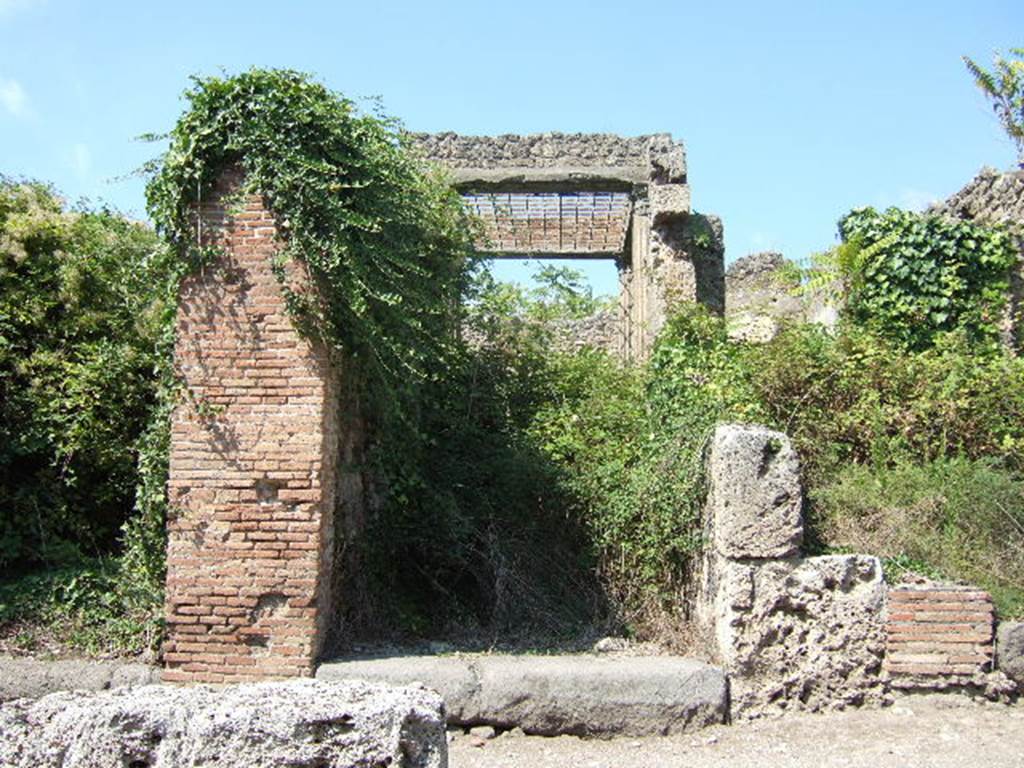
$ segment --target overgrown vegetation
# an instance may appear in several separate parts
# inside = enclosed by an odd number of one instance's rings
[[[961,456],[914,461],[902,458],[881,466],[850,464],[840,469],[829,483],[812,490],[817,534],[834,551],[870,552],[883,558],[890,579],[899,580],[913,574],[939,578],[959,578],[990,590],[1002,616],[1020,616],[1024,609],[1024,478],[998,461]]]
[[[0,636],[7,636],[6,627],[25,618],[25,606],[35,602],[43,583],[76,599],[43,601],[38,610],[64,610],[63,641],[96,649],[102,626],[111,628],[108,650],[136,648],[155,635],[154,609],[162,586],[162,535],[150,542],[144,520],[162,521],[163,447],[144,451],[160,431],[165,403],[160,385],[167,373],[179,270],[169,253],[150,229],[110,211],[69,207],[43,184],[2,179],[0,183],[0,511],[0,573],[7,577],[43,568],[52,575],[30,578],[23,594],[13,585],[0,594]],[[149,569],[122,573],[119,564],[102,560],[116,550],[128,524],[130,558],[150,563]],[[143,465],[161,490],[157,496],[139,496],[135,521],[127,523],[136,504],[140,452],[146,456]],[[86,612],[71,620],[69,610]],[[86,616],[94,602],[98,610]]]
[[[196,239],[193,205],[207,196],[222,170],[237,165],[245,172],[245,191],[259,190],[284,231],[278,275],[285,287],[291,313],[307,332],[360,364],[363,376],[395,394],[407,380],[425,380],[451,351],[459,299],[465,290],[472,262],[472,224],[454,191],[434,169],[408,150],[404,133],[394,119],[360,112],[354,103],[295,71],[254,69],[233,77],[196,78],[185,96],[188,108],[168,136],[170,148],[152,167],[153,176],[146,189],[150,215],[177,254],[191,265],[202,261],[205,253]],[[288,275],[282,264],[296,259],[308,268],[313,290]]]
[[[546,269],[532,290],[493,282],[470,249],[474,229],[449,186],[409,150],[400,128],[293,72],[253,70],[236,77],[197,80],[148,190],[151,214],[172,248],[164,248],[150,231],[111,212],[67,208],[44,186],[5,181],[0,189],[0,568],[0,636],[10,648],[69,647],[104,653],[151,648],[159,640],[169,415],[175,393],[170,360],[177,282],[210,257],[197,243],[190,212],[225,167],[242,165],[248,188],[262,192],[285,230],[278,273],[299,329],[344,356],[361,376],[375,443],[366,468],[377,496],[360,556],[360,609],[346,616],[348,631],[402,638],[445,635],[478,640],[560,640],[612,629],[669,642],[684,618],[688,566],[700,543],[704,448],[716,422],[763,422],[791,434],[804,462],[812,549],[819,552],[861,549],[885,557],[888,569],[970,580],[992,590],[1004,617],[1024,613],[1024,364],[997,343],[1014,243],[1009,233],[900,211],[855,210],[839,223],[844,242],[801,275],[806,283],[831,286],[845,308],[837,330],[793,325],[762,346],[729,341],[723,320],[686,306],[668,321],[647,364],[634,367],[598,350],[566,351],[553,329],[607,307],[571,270]],[[289,260],[307,266],[309,283],[291,283]]]

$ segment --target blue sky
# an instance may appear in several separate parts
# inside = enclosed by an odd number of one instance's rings
[[[139,2],[64,0],[0,0],[0,173],[50,180],[72,200],[84,196],[144,217],[142,181],[122,178],[159,150],[133,137],[170,127],[183,107],[180,96],[189,75],[236,71],[253,66],[282,66],[311,72],[332,88],[354,98],[377,95],[410,129],[478,134],[550,131],[669,132],[686,143],[694,206],[724,219],[728,262],[754,250],[777,249],[797,259],[835,243],[835,222],[855,205],[918,207],[960,189],[982,165],[1010,167],[1016,154],[959,61],[963,53],[989,63],[994,50],[1024,45],[1024,1],[958,2],[658,2],[370,2]],[[612,269],[594,271],[597,289],[614,292]]]

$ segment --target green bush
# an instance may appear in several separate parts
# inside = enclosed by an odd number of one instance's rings
[[[150,229],[107,210],[68,209],[52,190],[40,184],[0,180],[0,543],[0,571],[42,564],[59,564],[111,552],[134,505],[139,442],[157,410],[158,382],[168,357],[170,326],[176,301],[177,274],[169,254]]]
[[[716,423],[723,420],[754,420],[761,414],[750,398],[740,349],[727,341],[723,323],[701,307],[688,307],[672,318],[660,337],[648,365],[640,368],[624,365],[601,353],[585,352],[564,359],[556,377],[558,395],[538,411],[529,430],[543,451],[566,472],[566,486],[571,492],[573,512],[584,526],[599,569],[600,581],[618,621],[640,636],[669,639],[686,608],[681,596],[686,586],[691,559],[700,546],[700,517],[704,499],[703,464],[705,445]]]
[[[474,260],[471,244],[474,227],[455,191],[439,173],[414,152],[396,119],[362,113],[354,103],[298,71],[254,68],[235,76],[196,78],[185,96],[189,106],[169,133],[170,147],[151,167],[152,175],[146,189],[149,213],[180,259],[193,266],[207,257],[194,235],[194,204],[208,196],[223,169],[238,165],[245,173],[245,190],[261,193],[283,231],[277,274],[293,317],[305,333],[346,354],[378,393],[398,394],[432,374],[436,361],[451,352],[455,321]],[[295,260],[303,264],[312,278],[313,291],[290,276],[283,263]]]
[[[898,460],[926,461],[951,456],[997,459],[1013,469],[1024,467],[1024,361],[1003,352],[975,348],[961,332],[938,335],[929,349],[912,351],[876,333],[849,326],[835,336],[816,326],[806,325],[787,329],[768,345],[748,349],[748,368],[756,374],[752,384],[770,422],[792,436],[800,452],[810,481],[817,482],[849,463],[885,467]]]
[[[70,650],[92,655],[111,656],[155,651],[162,635],[162,622],[148,594],[131,589],[121,561],[111,558],[92,560],[81,560],[75,564],[34,572],[0,584],[0,651],[11,653],[52,653],[60,655]]]
[[[512,642],[530,637],[564,638],[593,623],[601,623],[605,612],[588,545],[572,510],[565,471],[530,431],[538,412],[573,393],[563,391],[577,358],[552,352],[549,321],[574,317],[595,300],[585,291],[576,292],[581,283],[578,274],[562,270],[538,273],[539,285],[533,289],[494,281],[486,271],[477,274],[465,330],[472,343],[459,343],[457,354],[446,357],[444,369],[421,386],[417,419],[408,426],[417,433],[400,454],[383,445],[375,454],[379,476],[386,478],[388,493],[364,540],[368,582],[360,587],[370,594],[348,618],[350,627],[369,634],[458,635]]]
[[[1024,476],[1010,472],[989,460],[974,460],[958,457],[915,463],[900,460],[888,468],[849,464],[825,485],[810,489],[820,536],[834,549],[871,553],[884,558],[891,579],[903,578],[908,570],[934,577],[967,581],[991,592],[1003,619],[1024,616]]]

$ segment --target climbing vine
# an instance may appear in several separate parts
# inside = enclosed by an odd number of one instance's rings
[[[845,256],[839,261],[848,293],[848,310],[854,319],[914,348],[922,348],[930,344],[937,333],[960,329],[976,340],[995,340],[1002,322],[1009,286],[1009,271],[1018,256],[1012,234],[1004,229],[983,227],[972,223],[891,208],[881,213],[869,207],[853,210],[838,223],[844,245],[840,249]]]
[[[360,112],[353,102],[294,71],[253,69],[237,76],[197,78],[185,94],[189,107],[169,134],[169,150],[153,166],[147,190],[148,209],[158,228],[191,264],[202,258],[195,230],[194,205],[209,194],[219,174],[227,167],[239,166],[245,171],[245,192],[259,192],[277,218],[282,234],[282,261],[298,260],[308,268],[313,287],[290,284],[286,269],[277,269],[290,308],[302,328],[361,364],[363,372],[396,386],[410,377],[426,377],[434,361],[450,350],[453,317],[472,262],[472,230],[455,191],[410,148],[401,127],[391,118]]]

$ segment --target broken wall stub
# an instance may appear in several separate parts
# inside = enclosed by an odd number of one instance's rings
[[[569,258],[614,258],[621,277],[615,351],[627,359],[641,360],[649,354],[654,339],[677,302],[700,302],[720,315],[724,308],[724,252],[721,221],[692,212],[684,147],[667,134],[627,137],[604,134],[560,134],[469,136],[446,133],[415,135],[415,143],[426,157],[446,167],[469,208],[482,219],[484,234],[479,249],[496,257]]]
[[[1005,697],[1017,688],[1011,677],[994,670],[994,610],[990,595],[972,586],[924,581],[887,587],[879,558],[860,554],[803,557],[800,552],[803,530],[799,461],[786,435],[760,426],[720,425],[712,437],[707,466],[709,486],[705,515],[704,548],[698,570],[694,613],[730,678],[732,716],[746,717],[792,709],[818,710],[887,702],[891,690],[975,690],[991,698]]]
[[[722,425],[715,430],[708,461],[709,487],[705,523],[705,545],[695,606],[696,618],[714,641],[719,658],[730,678],[733,717],[747,717],[789,709],[819,710],[880,701],[886,696],[882,668],[885,647],[885,586],[879,559],[862,555],[800,556],[803,527],[799,461],[786,435],[758,426]]]
[[[166,608],[165,681],[217,682],[311,674],[327,633],[336,601],[332,594],[337,506],[339,527],[359,525],[361,479],[349,466],[362,434],[353,384],[327,350],[301,336],[290,319],[272,262],[280,246],[275,219],[260,195],[238,195],[244,177],[235,167],[224,172],[210,198],[197,206],[202,242],[219,248],[215,261],[183,280],[178,311],[175,362],[185,393],[173,412],[170,457]],[[292,277],[301,284],[301,265],[289,264]]]

